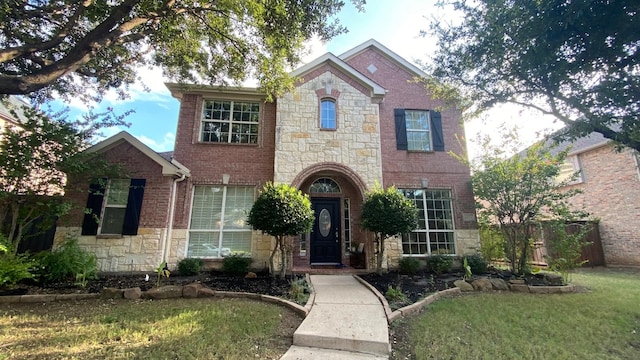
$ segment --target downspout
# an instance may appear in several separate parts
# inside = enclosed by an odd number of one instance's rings
[[[182,172],[180,177],[173,180],[172,186],[170,203],[168,224],[167,229],[166,235],[163,242],[162,247],[162,261],[166,261],[168,256],[169,250],[168,243],[170,242],[172,233],[174,217],[177,187],[177,183],[184,181],[186,178],[186,174]]]

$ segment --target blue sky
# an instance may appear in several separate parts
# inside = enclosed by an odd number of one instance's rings
[[[309,44],[310,54],[304,58],[307,62],[329,51],[338,55],[372,38],[376,40],[409,61],[421,60],[426,62],[429,58],[429,51],[435,47],[435,39],[419,36],[421,30],[428,30],[430,17],[455,19],[455,15],[447,10],[440,9],[434,6],[435,1],[425,0],[368,0],[364,12],[358,12],[348,0],[338,17],[342,24],[348,28],[349,32],[336,37],[326,44],[316,41]],[[139,74],[150,92],[144,91],[142,84],[136,84],[130,93],[130,99],[120,101],[114,94],[108,94],[101,104],[96,105],[98,110],[112,107],[116,113],[123,113],[132,109],[136,112],[125,119],[132,124],[129,128],[115,128],[105,129],[104,134],[110,136],[122,130],[126,130],[156,151],[162,152],[172,150],[175,136],[179,107],[179,101],[172,97],[163,83],[168,79],[163,79],[161,69],[142,68]],[[486,116],[491,122],[476,121],[466,124],[467,139],[480,132],[489,132],[499,123],[517,118],[522,125],[521,134],[528,134],[524,142],[530,143],[536,140],[534,133],[552,125],[550,120],[515,108],[510,107],[496,110]],[[86,104],[72,101],[69,105],[73,114],[79,114],[89,109]],[[470,153],[478,152],[470,143]]]

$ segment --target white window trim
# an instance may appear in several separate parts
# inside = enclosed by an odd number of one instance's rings
[[[115,181],[130,181],[130,179],[108,179],[103,197],[103,202],[101,211],[100,215],[99,224],[97,232],[97,235],[122,235],[122,230],[117,233],[103,233],[102,228],[103,230],[103,223],[105,216],[107,208],[118,208],[122,209],[122,208],[126,210],[128,203],[128,191],[127,194],[127,204],[122,205],[120,204],[113,205],[109,205],[109,193],[111,189],[111,184]],[[130,183],[128,186],[130,192]]]
[[[579,184],[584,182],[584,173],[582,169],[581,162],[579,154],[569,155],[565,158],[564,162],[561,166],[567,163],[572,165],[573,169],[573,173],[577,172],[578,174],[576,178],[572,181],[567,183],[567,185],[574,185]],[[561,181],[560,176],[556,179],[556,183],[560,183]]]
[[[194,207],[193,204],[195,200],[195,191],[197,186],[220,186],[220,184],[198,184],[191,187],[191,204],[189,212],[186,247],[184,254],[188,257],[208,259],[221,259],[225,257],[221,255],[221,251],[218,251],[218,256],[213,257],[192,255],[189,254],[189,248],[191,233],[204,233],[217,232],[219,233],[218,238],[217,248],[222,249],[223,238],[224,232],[229,233],[236,232],[241,233],[250,231],[253,235],[253,229],[249,230],[243,229],[224,229],[224,219],[228,185],[222,185],[223,189],[223,196],[221,204],[221,218],[220,220],[221,228],[217,229],[214,228],[210,229],[191,229],[191,222]],[[255,188],[253,201],[255,202]]]
[[[198,139],[199,143],[212,144],[257,145],[260,140],[260,134],[261,124],[263,117],[263,108],[261,102],[256,100],[219,98],[206,98],[203,99],[200,111],[200,121]],[[245,121],[233,121],[233,106],[235,102],[246,103],[254,103],[258,104],[259,108],[258,112],[259,116],[257,122]],[[207,119],[204,118],[204,114],[205,106],[208,101],[231,102],[229,120]],[[204,127],[206,122],[229,123],[229,131],[227,141],[222,141],[216,142],[204,140]],[[248,142],[249,143],[241,142],[231,142],[233,131],[232,133],[233,124],[257,125],[258,129],[255,135],[256,137],[256,143]]]
[[[431,113],[429,110],[405,109],[405,131],[407,139],[407,151],[424,152],[433,152],[433,135],[431,119]],[[407,112],[421,112],[426,113],[427,118],[428,130],[415,128],[408,128],[409,123],[408,119]],[[429,150],[421,149],[412,149],[410,145],[411,141],[409,139],[409,134],[412,133],[419,133],[417,132],[428,133],[429,143]]]
[[[424,233],[426,234],[425,238],[427,242],[427,254],[406,254],[402,253],[402,257],[420,257],[431,256],[431,241],[428,233],[452,233],[453,237],[453,244],[454,254],[442,254],[448,256],[457,256],[458,252],[457,245],[456,226],[455,221],[455,215],[453,209],[453,198],[451,189],[422,189],[423,191],[422,199],[423,205],[423,210],[425,213],[425,229],[416,229],[410,232],[413,233]],[[427,203],[426,192],[428,191],[449,191],[450,196],[449,201],[451,208],[451,219],[453,230],[448,230],[437,229],[431,230],[429,227],[429,223]],[[400,190],[420,190],[418,189],[410,189],[406,188]],[[402,244],[402,237],[401,242]]]

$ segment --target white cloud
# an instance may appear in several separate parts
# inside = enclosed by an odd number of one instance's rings
[[[159,140],[150,138],[144,135],[134,135],[137,139],[151,148],[155,151],[158,152],[172,151],[174,149],[175,137],[174,133],[169,132],[165,134],[163,138]]]

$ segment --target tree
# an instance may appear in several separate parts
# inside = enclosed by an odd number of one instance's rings
[[[94,176],[121,171],[117,168],[100,159],[93,159],[94,155],[83,151],[89,146],[90,141],[100,128],[121,123],[122,117],[114,117],[110,114],[89,114],[82,120],[71,122],[67,121],[64,113],[51,114],[29,107],[12,109],[14,117],[21,120],[17,126],[6,126],[0,140],[0,218],[0,232],[11,242],[13,251],[17,251],[19,243],[23,238],[24,234],[38,219],[43,220],[38,226],[45,231],[55,218],[67,212],[71,205],[63,196],[66,187],[70,186],[67,181],[69,177]]]
[[[417,227],[418,221],[417,209],[413,203],[405,197],[392,186],[385,190],[377,185],[372,190],[368,192],[362,208],[361,219],[361,225],[363,229],[373,232],[375,236],[377,259],[377,272],[381,275],[385,246],[385,240],[393,236],[412,231]]]
[[[430,71],[434,77],[426,80],[428,87],[454,103],[470,106],[469,114],[476,114],[501,103],[512,103],[535,109],[553,116],[568,126],[558,134],[557,140],[572,140],[596,131],[621,145],[640,150],[640,31],[640,2],[633,0],[603,0],[581,1],[553,0],[540,1],[520,0],[443,1],[461,13],[461,23],[455,26],[437,19],[431,23],[431,31],[439,38]]]
[[[297,64],[304,42],[314,35],[325,41],[347,30],[336,20],[330,20],[345,4],[339,0],[270,0],[225,1],[140,0],[5,0],[0,8],[0,94],[29,94],[38,99],[49,99],[55,92],[64,96],[100,97],[109,89],[118,89],[121,96],[125,97],[127,86],[136,81],[136,69],[143,65],[162,65],[166,75],[174,80],[194,83],[203,81],[219,85],[243,80],[252,77],[259,80],[267,94],[276,94],[292,83],[287,74],[287,66]],[[356,7],[362,8],[365,0],[352,0]]]
[[[544,220],[566,220],[586,217],[585,213],[571,209],[567,201],[580,191],[573,189],[564,189],[577,175],[560,182],[556,181],[568,150],[553,152],[544,141],[535,144],[524,151],[508,157],[509,152],[519,148],[517,131],[513,130],[503,134],[502,143],[497,145],[491,144],[489,136],[481,139],[483,153],[469,165],[472,170],[472,185],[477,201],[479,216],[484,222],[490,221],[499,225],[505,239],[504,250],[512,271],[522,274],[526,271],[536,224]]]
[[[276,242],[270,256],[270,271],[275,277],[274,264],[275,255],[279,249],[281,258],[280,277],[284,279],[288,266],[288,260],[293,251],[293,245],[291,237],[310,231],[314,220],[314,215],[309,197],[297,189],[286,184],[276,184],[268,182],[261,191],[248,216],[248,223],[256,229],[275,237]]]

